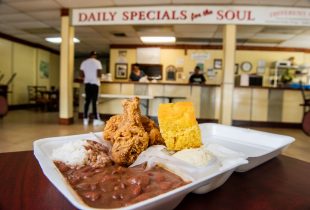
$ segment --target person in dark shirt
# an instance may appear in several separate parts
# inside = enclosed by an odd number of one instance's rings
[[[144,72],[141,70],[140,69],[138,64],[134,64],[133,67],[133,69],[130,75],[130,80],[133,81],[138,81],[143,77],[145,76]]]
[[[196,66],[194,72],[190,77],[189,82],[195,84],[204,84],[206,80],[203,74],[200,73],[200,67],[198,66]]]

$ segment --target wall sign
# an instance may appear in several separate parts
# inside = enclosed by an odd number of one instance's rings
[[[278,7],[238,6],[209,6],[205,5],[185,6],[172,5],[170,6],[134,7],[113,7],[99,8],[77,9],[72,9],[72,25],[76,26],[81,25],[110,25],[145,24],[226,24],[249,25],[273,25],[310,26],[310,10],[306,8]]]

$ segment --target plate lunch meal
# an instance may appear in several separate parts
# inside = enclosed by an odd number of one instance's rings
[[[221,167],[217,168],[206,173],[202,170],[200,176],[196,178],[189,183],[175,189],[159,195],[128,206],[122,207],[117,209],[127,210],[132,209],[172,209],[176,207],[188,193],[192,192],[200,194],[206,193],[219,187],[227,180],[234,171],[239,172],[245,172],[252,169],[261,164],[277,156],[286,147],[294,141],[292,137],[274,134],[247,129],[211,123],[199,124],[203,145],[211,151],[217,158],[221,159]],[[34,142],[34,154],[37,159],[44,174],[51,182],[76,208],[83,209],[97,209],[86,205],[76,192],[72,188],[54,163],[52,154],[54,150],[69,142],[74,142],[81,141],[86,139],[101,142],[97,137],[102,135],[102,131],[94,134],[91,133],[87,134],[40,139]],[[185,170],[181,174],[175,173],[182,177],[186,177]],[[223,159],[222,154],[229,155]],[[231,158],[234,161],[229,161],[227,157]]]

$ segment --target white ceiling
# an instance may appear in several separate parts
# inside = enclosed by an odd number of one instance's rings
[[[59,45],[51,44],[45,41],[46,36],[60,36],[60,8],[101,7],[109,6],[116,7],[129,6],[162,5],[206,4],[213,5],[247,5],[270,6],[278,6],[310,8],[310,0],[155,0],[83,0],[0,0],[0,31],[5,34],[35,43],[40,44],[59,51]],[[131,26],[84,26],[75,28],[75,36],[81,40],[81,43],[75,45],[76,54],[83,54],[93,50],[104,53],[108,53],[110,44],[142,44],[139,38],[142,35],[173,35],[177,37],[177,44],[213,45],[217,45],[221,44],[222,32],[222,26],[214,25],[181,25],[159,26]],[[306,27],[244,26],[238,26],[237,31],[238,45],[251,46],[268,46],[279,47],[310,48],[310,28]],[[113,33],[124,33],[126,37],[117,37]]]

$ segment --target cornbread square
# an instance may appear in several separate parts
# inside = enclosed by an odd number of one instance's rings
[[[165,141],[168,150],[176,150],[176,151],[188,148],[197,148],[202,145],[200,129],[196,120],[193,103],[191,102],[176,102],[178,103],[159,104],[158,118],[160,131]]]

